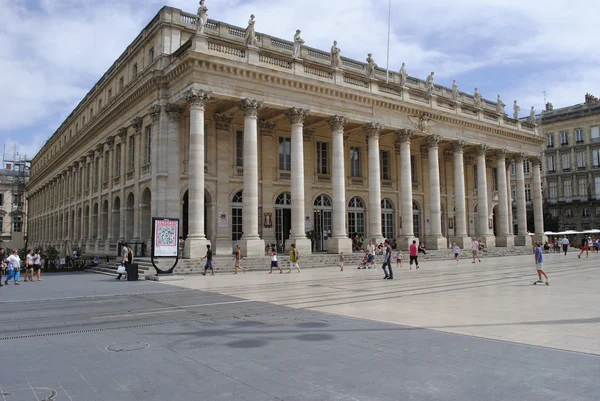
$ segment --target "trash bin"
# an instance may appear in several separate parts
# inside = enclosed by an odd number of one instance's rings
[[[127,277],[127,281],[137,281],[139,272],[138,265],[137,263],[127,263],[126,266]]]

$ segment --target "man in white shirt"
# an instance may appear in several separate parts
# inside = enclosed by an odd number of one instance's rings
[[[4,284],[8,285],[8,281],[14,278],[15,285],[21,284],[18,282],[20,275],[20,259],[18,255],[18,250],[14,248],[13,254],[8,257],[7,260],[9,272]]]
[[[472,238],[472,263],[476,263],[475,262],[476,257],[481,263],[481,261],[478,255],[479,245],[479,243],[476,238]]]
[[[369,241],[369,243],[367,247],[367,262],[370,262],[369,270],[372,266],[374,269],[375,265],[375,247],[372,241]]]
[[[567,253],[569,243],[569,241],[565,235],[561,242],[564,254],[565,256]]]

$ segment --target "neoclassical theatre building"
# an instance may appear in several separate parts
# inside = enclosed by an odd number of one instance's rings
[[[356,233],[381,243],[384,238],[395,239],[402,250],[416,238],[431,249],[446,248],[452,241],[469,248],[472,235],[492,246],[525,245],[531,241],[527,229],[524,165],[532,169],[532,195],[536,236],[543,235],[542,195],[539,156],[545,139],[536,134],[535,119],[519,120],[506,115],[503,103],[484,100],[476,90],[473,95],[435,85],[432,74],[424,81],[407,75],[405,66],[398,74],[379,69],[370,54],[366,63],[344,58],[336,42],[329,52],[305,46],[298,30],[290,41],[256,32],[254,15],[245,29],[208,18],[203,0],[196,15],[168,7],[162,8],[67,118],[32,161],[29,186],[31,244],[44,246],[69,244],[89,253],[113,253],[119,240],[150,245],[151,217],[180,217],[186,257],[202,257],[209,242],[218,254],[229,254],[240,243],[244,255],[264,255],[266,243],[288,247],[294,241],[302,254],[314,251],[351,252],[351,236]],[[513,216],[511,187],[516,186],[516,212]]]

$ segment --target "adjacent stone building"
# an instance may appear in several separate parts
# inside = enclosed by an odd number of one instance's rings
[[[4,248],[21,249],[26,246],[27,236],[27,213],[28,209],[27,194],[25,190],[26,183],[29,178],[29,170],[26,162],[11,160],[7,163],[5,162],[3,167],[0,171],[0,246]]]
[[[579,231],[600,228],[600,100],[586,93],[584,103],[554,110],[550,103],[538,119],[541,125],[540,132],[547,137],[544,149],[544,186],[547,211],[558,220],[559,230],[574,230]]]
[[[351,235],[357,233],[380,242],[385,238],[396,239],[403,250],[416,238],[431,249],[446,248],[451,240],[469,248],[471,236],[478,236],[490,246],[526,245],[531,241],[526,228],[525,166],[531,161],[532,190],[537,234],[543,234],[541,182],[539,158],[545,137],[538,135],[535,124],[506,116],[503,102],[495,102],[434,84],[432,73],[426,81],[406,75],[406,68],[387,77],[370,56],[367,64],[343,57],[336,41],[329,52],[307,47],[297,31],[291,42],[254,31],[261,23],[252,16],[246,29],[206,18],[206,8],[202,3],[197,16],[164,6],[52,136],[32,162],[30,235],[33,243],[43,245],[69,242],[88,252],[114,252],[117,241],[149,242],[151,216],[181,218],[188,257],[202,257],[209,241],[218,254],[230,254],[237,243],[245,255],[263,255],[266,244],[278,244],[287,249],[293,241],[303,253],[311,253],[311,237],[314,241],[314,251],[351,252]],[[511,161],[516,159],[515,174],[511,174]],[[511,222],[518,220],[516,237]],[[514,196],[517,209],[510,207]]]

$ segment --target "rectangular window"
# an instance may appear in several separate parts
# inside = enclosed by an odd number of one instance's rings
[[[150,125],[146,126],[146,164],[150,164],[151,162],[151,155],[152,135],[152,127],[153,126]]]
[[[526,202],[530,202],[531,200],[531,188],[530,184],[525,184],[525,196]]]
[[[4,194],[0,194],[0,206],[3,206],[4,202]]]
[[[360,148],[358,147],[351,147],[350,150],[350,163],[351,177],[361,177],[361,169]]]
[[[99,171],[100,167],[98,161],[99,163],[99,158],[96,158],[94,164],[94,179],[93,183],[94,187],[94,190],[97,190],[97,188],[99,180]]]
[[[208,124],[205,123],[204,126],[204,160],[206,166],[208,163]]]
[[[417,181],[416,161],[414,155],[411,155],[410,159],[411,167],[411,181],[414,183],[418,182]]]
[[[587,179],[585,178],[579,178],[578,181],[578,194],[579,196],[583,196],[587,195]]]
[[[78,125],[78,123],[76,123],[75,128],[76,134],[79,130]]]
[[[552,132],[551,134],[547,134],[547,148],[553,148],[554,146],[554,135]]]
[[[552,173],[556,171],[555,158],[554,154],[550,156],[547,156],[547,168],[548,172]]]
[[[529,160],[524,160],[523,163],[524,174],[529,174],[530,172],[530,164]]]
[[[568,132],[560,132],[561,144],[561,146],[568,146]]]
[[[138,64],[136,63],[134,63],[132,70],[132,74],[134,78],[137,76],[138,70]]]
[[[119,177],[121,174],[121,157],[122,147],[121,149],[122,144],[118,144],[117,146],[116,144],[115,159],[115,177]]]
[[[82,125],[85,126],[86,122],[86,118],[87,117],[83,116],[82,121]]]
[[[329,168],[328,170],[329,165],[328,160],[328,143],[324,142],[317,142],[317,174],[321,174],[325,175],[329,174]]]
[[[109,153],[107,150],[104,155],[104,162],[103,181],[106,182],[107,182],[109,178]]]
[[[595,194],[596,198],[600,197],[600,177],[596,177],[594,178],[595,190]]]
[[[154,60],[154,47],[151,47],[148,51],[148,55],[149,63],[152,63]]]
[[[22,228],[22,216],[18,215],[13,215],[13,232],[21,232]]]
[[[570,218],[574,217],[573,216],[572,213],[572,209],[569,208],[565,210],[565,217]]]
[[[580,128],[575,130],[576,134],[576,143],[583,143],[584,141],[584,136],[583,129]]]
[[[596,127],[591,127],[591,141],[594,142],[600,142],[600,127],[598,126],[594,126]]]
[[[552,199],[556,199],[558,196],[557,183],[556,181],[552,181],[548,183],[549,187],[549,198]]]
[[[242,167],[243,165],[243,156],[244,136],[244,132],[242,131],[237,131],[236,136],[236,159],[235,166]]]
[[[120,77],[119,80],[119,85],[118,87],[120,92],[124,87],[124,77]]]
[[[492,190],[497,191],[498,189],[498,175],[497,168],[492,168]]]
[[[581,216],[584,217],[589,217],[589,209],[585,207],[584,207],[582,208],[581,209]]]
[[[291,171],[291,142],[290,138],[284,137],[279,137],[279,171]]]
[[[98,109],[100,110],[102,107],[102,99],[99,99],[98,104]]]
[[[516,200],[516,186],[512,186],[511,191],[511,198],[513,201],[514,203]]]
[[[129,171],[134,171],[135,167],[135,136],[130,136],[129,139]]]
[[[517,162],[513,161],[511,163],[511,176],[515,176],[516,174],[516,163]]]
[[[241,239],[242,235],[242,210],[244,210],[240,207],[232,207],[232,241],[237,241]]]
[[[562,165],[562,170],[565,171],[569,171],[570,169],[570,154],[563,154],[561,155]]]
[[[572,197],[572,183],[570,179],[565,179],[563,182],[563,193],[564,197]]]
[[[112,99],[112,89],[108,89],[108,98],[109,100]]]
[[[380,151],[380,165],[381,179],[384,180],[391,180],[390,169],[390,155],[389,151]]]
[[[600,168],[600,149],[594,149],[592,150],[593,158],[593,167],[596,168]]]
[[[576,153],[577,165],[578,169],[584,169],[585,167],[585,155],[584,151],[577,151]]]
[[[18,195],[13,195],[13,205],[17,207],[23,206],[22,205],[22,197]]]
[[[94,110],[92,107],[90,110],[90,120],[93,118],[94,114]]]
[[[476,165],[473,165],[474,183],[474,188],[477,189],[478,187],[478,171],[477,167],[479,167],[475,164]]]
[[[600,207],[597,206],[595,210],[595,214],[598,216],[600,216]]]

